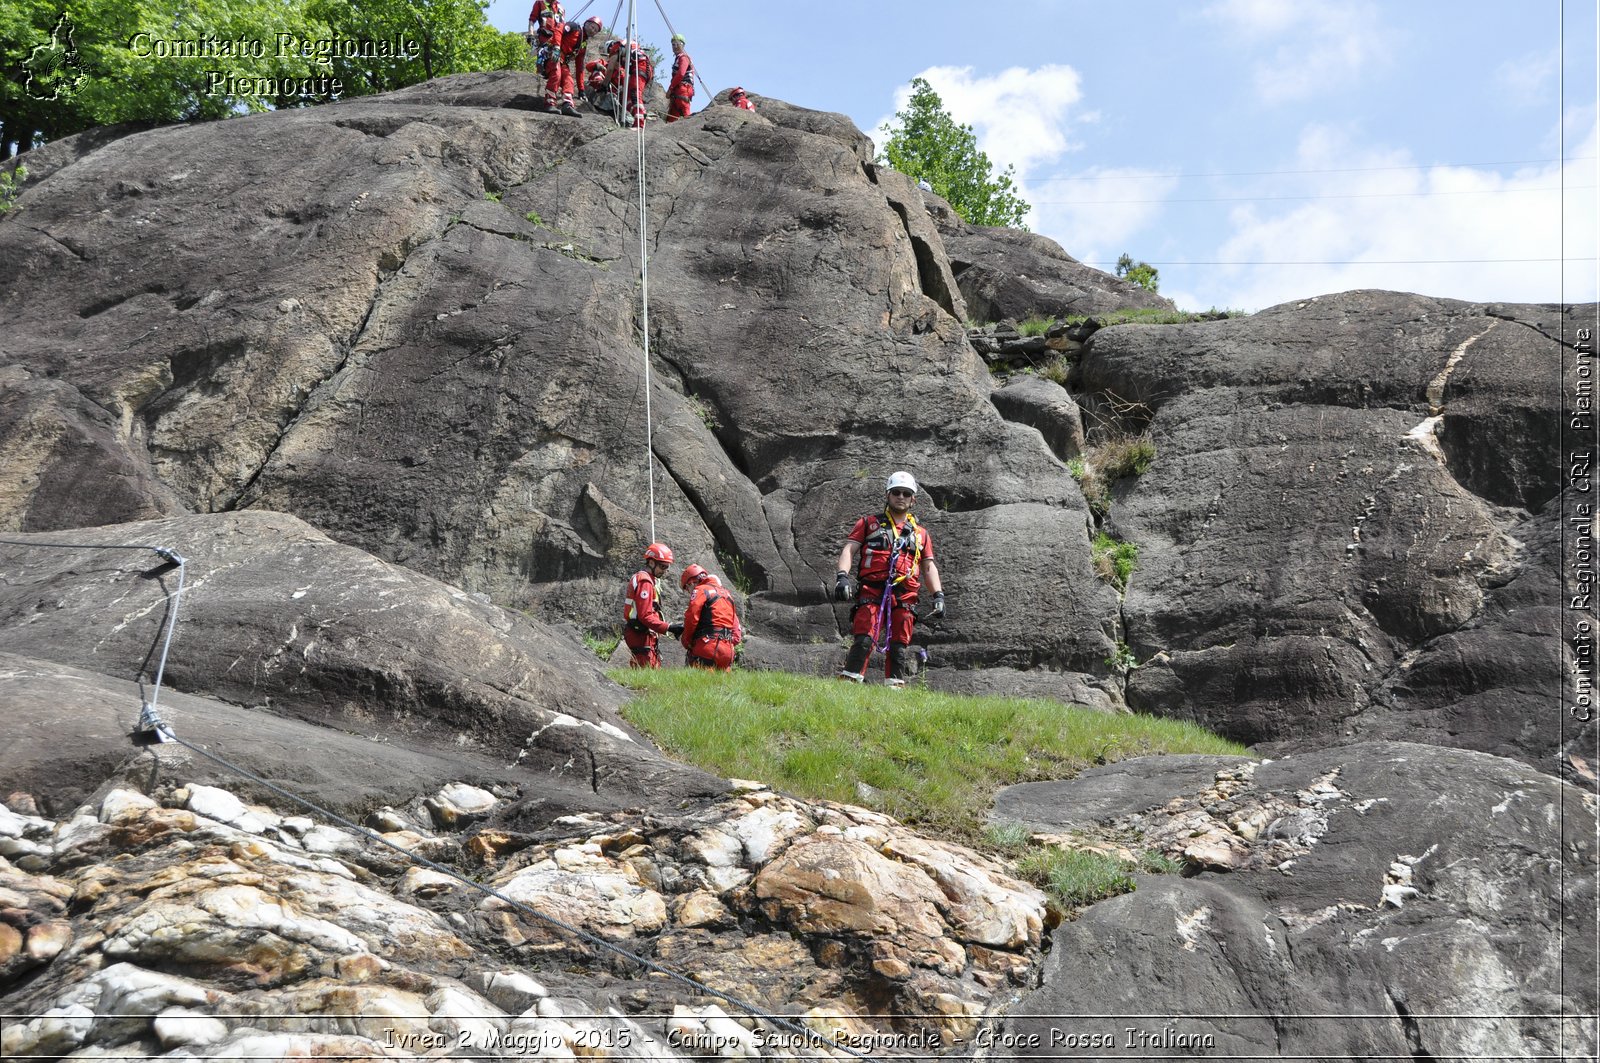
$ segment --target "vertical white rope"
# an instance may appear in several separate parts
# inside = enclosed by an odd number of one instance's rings
[[[649,508],[650,542],[656,541],[653,440],[653,423],[651,393],[646,185],[644,142],[644,123],[636,121],[635,126],[639,198],[638,207],[638,224],[640,248],[641,294],[645,402],[646,468]],[[632,45],[637,39],[637,0],[629,0],[627,34],[624,45],[628,53],[622,102],[631,118],[642,107],[644,100],[642,91],[634,104],[628,104],[636,79],[641,77]]]

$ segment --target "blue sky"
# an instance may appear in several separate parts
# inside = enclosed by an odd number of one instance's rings
[[[1162,292],[1186,309],[1248,309],[1354,288],[1384,288],[1478,301],[1571,302],[1597,299],[1597,6],[1594,0],[1157,0],[1139,5],[1021,0],[779,4],[661,0],[712,90],[737,85],[802,106],[844,113],[881,145],[880,127],[906,102],[912,77],[929,79],[957,120],[970,124],[996,166],[1015,165],[1033,230],[1055,239],[1069,254],[1108,270],[1123,251],[1159,266]],[[640,36],[665,50],[670,31],[655,0],[639,0]],[[493,0],[487,15],[501,29],[524,30],[530,0]],[[583,13],[626,22],[628,0],[593,0]]]

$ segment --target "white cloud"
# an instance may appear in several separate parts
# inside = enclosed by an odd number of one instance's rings
[[[1032,228],[1062,245],[1072,256],[1110,271],[1105,264],[1113,261],[1126,250],[1137,258],[1150,259],[1155,255],[1129,246],[1133,236],[1154,222],[1164,208],[1163,200],[1178,186],[1178,177],[1133,168],[1096,168],[1080,173],[1039,179],[1024,195],[1034,207]]]
[[[1284,103],[1339,90],[1356,81],[1369,67],[1389,57],[1392,37],[1377,6],[1365,0],[1321,0],[1314,4],[1297,0],[1218,0],[1201,13],[1239,36],[1243,42],[1267,53],[1254,60],[1253,81],[1266,103]]]
[[[1074,113],[1082,98],[1081,77],[1071,66],[1047,65],[1036,68],[1011,67],[991,76],[977,76],[972,67],[931,67],[916,75],[926,80],[940,97],[945,109],[956,122],[972,126],[979,148],[987,154],[998,172],[1013,164],[1021,177],[1038,165],[1057,159],[1075,146],[1068,134],[1071,123],[1092,120],[1092,115]],[[897,113],[910,103],[911,90],[908,84],[896,90],[894,109]],[[875,124],[874,130],[896,123],[892,113]]]
[[[1515,103],[1530,105],[1552,101],[1556,96],[1561,67],[1561,50],[1557,47],[1503,62],[1494,72],[1494,82],[1502,94]]]
[[[1253,309],[1299,298],[1357,288],[1381,288],[1480,301],[1588,301],[1596,298],[1596,170],[1593,158],[1600,147],[1600,132],[1592,119],[1581,142],[1568,145],[1568,158],[1587,160],[1525,167],[1509,174],[1454,165],[1382,170],[1410,161],[1398,153],[1353,150],[1338,132],[1321,127],[1306,131],[1296,168],[1370,170],[1318,175],[1306,194],[1330,197],[1281,206],[1260,202],[1233,211],[1232,232],[1215,254],[1216,261],[1259,265],[1207,267],[1204,286],[1217,292],[1207,303]],[[1586,259],[1567,265],[1565,293],[1558,257]],[[1321,263],[1316,265],[1274,265],[1270,263]]]

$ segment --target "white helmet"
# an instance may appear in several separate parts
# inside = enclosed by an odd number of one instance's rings
[[[914,478],[909,472],[901,471],[896,471],[889,476],[886,486],[886,491],[902,488],[910,490],[915,495],[918,491],[918,486]]]

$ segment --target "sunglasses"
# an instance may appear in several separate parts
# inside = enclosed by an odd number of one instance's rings
[[[898,488],[887,491],[889,495],[897,497],[904,497],[908,498],[915,497],[915,492],[907,489]]]

